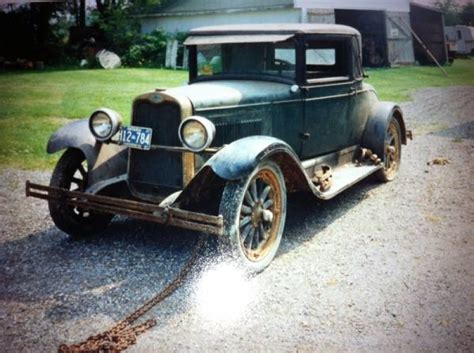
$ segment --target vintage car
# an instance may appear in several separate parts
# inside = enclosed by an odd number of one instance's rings
[[[133,101],[130,126],[123,125],[120,115],[107,107],[94,111],[88,119],[71,122],[52,135],[47,146],[48,154],[65,150],[54,171],[48,187],[27,182],[27,195],[47,199],[51,216],[58,228],[73,236],[82,236],[102,231],[116,214],[217,235],[219,244],[249,271],[262,271],[275,257],[283,234],[287,207],[287,193],[305,191],[322,200],[331,199],[355,183],[373,174],[382,181],[394,180],[400,165],[401,145],[407,143],[407,133],[401,108],[393,103],[379,101],[373,87],[363,82],[360,33],[347,26],[315,24],[275,24],[271,25],[234,25],[199,28],[191,31],[185,42],[189,55],[189,85],[171,89],[157,89],[139,96]]]

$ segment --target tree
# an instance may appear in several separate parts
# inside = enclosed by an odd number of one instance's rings
[[[474,26],[474,3],[470,2],[462,7],[461,11],[459,15],[460,16],[461,24],[469,26]]]
[[[451,26],[456,25],[460,23],[460,18],[459,14],[460,10],[458,3],[454,0],[436,0],[434,6],[444,13],[445,23],[447,26]]]
[[[57,2],[39,3],[40,2],[22,5],[0,8],[0,55],[11,60],[19,59],[38,60],[49,62],[58,60],[63,45],[63,40],[55,29],[53,23],[58,23],[61,16],[61,12],[64,7],[62,3]]]
[[[169,2],[169,0],[96,0],[95,22],[103,32],[105,41],[104,45],[110,50],[114,51],[121,56],[126,54],[132,45],[143,39],[140,30],[140,21],[133,15],[139,13],[145,13],[157,7]]]

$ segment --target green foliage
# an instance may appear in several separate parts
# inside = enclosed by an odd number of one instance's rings
[[[144,34],[129,47],[122,59],[126,65],[134,67],[160,67],[164,66],[165,60],[167,37],[162,31],[156,30],[149,34]]]
[[[440,10],[444,13],[445,21],[446,26],[451,26],[455,25],[460,24],[459,11],[460,9],[458,4],[456,0],[436,0],[434,6]]]
[[[109,10],[104,14],[95,18],[96,23],[104,35],[106,49],[111,50],[121,56],[125,55],[131,46],[132,45],[140,40],[140,25],[136,18],[130,16],[127,8],[116,7]]]
[[[105,42],[103,44],[106,49],[115,52],[122,58],[122,62],[125,66],[134,67],[163,67],[165,62],[166,48],[167,38],[164,32],[156,30],[148,34],[141,33],[140,28],[140,24],[136,17],[132,15],[139,9],[162,3],[160,0],[140,0],[129,3],[128,6],[115,6],[101,12],[96,11],[94,14],[94,23],[100,28],[104,35]]]
[[[459,16],[460,16],[461,22],[462,24],[470,26],[474,26],[474,3],[470,3],[466,4],[462,9]]]
[[[50,3],[35,3],[17,6],[6,7],[1,5],[0,10],[0,56],[9,60],[24,59],[33,61],[40,60],[52,64],[61,64],[64,56],[68,33],[67,29],[70,24],[67,17],[64,12],[65,8],[61,2],[55,3]]]
[[[456,0],[436,0],[435,7],[442,11],[444,14],[445,20],[445,24],[448,26],[461,25],[474,26],[474,3],[471,1],[463,6],[460,6]]]

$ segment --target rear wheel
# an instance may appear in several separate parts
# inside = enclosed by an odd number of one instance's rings
[[[78,207],[73,207],[57,201],[49,201],[49,209],[51,217],[58,228],[72,236],[78,238],[93,234],[104,230],[114,216],[112,215],[92,212]],[[88,175],[87,162],[85,156],[80,150],[74,149],[68,149],[60,158],[53,172],[50,183],[50,186],[68,190],[84,192],[88,185]]]
[[[401,131],[400,126],[396,118],[392,117],[386,132],[384,147],[384,168],[377,172],[377,176],[381,181],[386,182],[394,180],[399,171],[401,159]]]
[[[278,166],[270,160],[262,163],[247,177],[241,180],[228,182],[225,187],[220,207],[220,212],[223,216],[225,229],[222,244],[226,253],[231,255],[235,259],[249,272],[259,272],[266,268],[276,255],[282,237],[286,215],[286,190],[283,176]]]

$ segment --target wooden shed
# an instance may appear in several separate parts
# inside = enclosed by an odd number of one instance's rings
[[[431,52],[438,61],[439,63],[444,64],[448,62],[448,56],[443,13],[433,8],[411,2],[410,7],[410,19],[412,28],[417,35]],[[416,40],[414,40],[415,59],[421,64],[435,64],[433,60],[428,54],[421,44]]]

